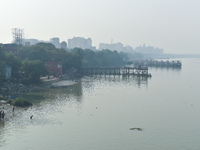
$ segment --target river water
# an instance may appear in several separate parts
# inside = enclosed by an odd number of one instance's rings
[[[0,121],[0,149],[5,150],[123,150],[131,150],[135,149],[140,150],[200,150],[200,132],[199,128],[200,122],[200,68],[200,59],[182,59],[182,69],[164,68],[149,68],[152,78],[112,76],[102,76],[84,77],[82,81],[68,87],[46,89],[39,91],[26,94],[26,98],[32,99],[35,105],[31,108],[26,110],[16,108],[13,114],[8,108],[5,115],[10,115],[9,120]],[[130,128],[141,128],[143,131],[137,130],[130,130]],[[33,119],[29,120],[31,115],[33,115]]]

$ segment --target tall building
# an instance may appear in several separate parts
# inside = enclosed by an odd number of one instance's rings
[[[51,43],[57,48],[61,48],[60,39],[57,37],[52,38],[50,39],[50,43]]]
[[[75,37],[71,39],[68,39],[68,49],[78,48],[87,49],[95,50],[96,48],[92,46],[92,42],[91,38],[86,39],[82,37]]]

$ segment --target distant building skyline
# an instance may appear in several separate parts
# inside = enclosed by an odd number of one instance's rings
[[[25,46],[29,46],[36,45],[38,43],[42,42],[46,43],[50,43],[54,45],[57,48],[62,48],[67,50],[68,49],[78,48],[87,49],[96,50],[96,47],[92,46],[92,39],[90,38],[86,39],[82,37],[75,37],[71,39],[68,39],[68,43],[65,41],[60,42],[60,38],[58,37],[53,37],[52,39],[51,37],[49,41],[40,40],[36,39],[31,38],[33,39],[26,39],[24,40],[24,44]]]
[[[93,47],[92,44],[92,39],[90,38],[86,39],[82,37],[73,37],[72,39],[68,39],[68,49],[78,48],[87,49],[96,50],[96,47]]]
[[[49,43],[53,44],[56,48],[62,48],[67,49],[67,43],[64,41],[63,40],[60,44],[60,39],[57,37],[53,37],[52,39],[51,37],[49,41],[40,40],[32,38],[33,39],[25,39],[24,42],[25,47],[26,46],[30,46],[35,45],[41,42],[45,43]]]
[[[48,41],[41,40],[35,39],[24,39],[23,45],[28,46],[34,45],[41,42],[48,43],[52,43],[57,49],[62,48],[66,50],[69,49],[69,50],[75,48],[87,49],[94,50],[94,51],[97,50],[96,47],[92,46],[92,39],[90,38],[78,37],[74,37],[70,39],[68,39],[68,44],[64,41],[60,42],[60,38],[58,37],[53,37]],[[108,49],[112,51],[116,50],[117,52],[134,53],[134,52],[144,54],[163,54],[164,52],[164,50],[156,47],[150,46],[146,47],[146,46],[144,43],[143,46],[139,46],[134,49],[131,46],[127,45],[125,46],[120,42],[113,43],[113,39],[112,38],[111,43],[99,43],[99,47],[98,50]]]
[[[164,50],[156,47],[150,46],[146,46],[144,43],[143,46],[136,47],[134,50],[135,50],[135,52],[143,54],[151,54],[160,55],[164,54]]]
[[[122,52],[133,53],[134,51],[132,47],[127,45],[128,46],[124,46],[121,42],[113,43],[111,41],[111,44],[105,43],[100,43],[99,46],[99,50],[106,49],[113,50],[111,51],[117,50],[115,51]]]
[[[11,28],[15,27],[23,29],[26,33],[23,35],[27,38],[32,38],[43,39],[47,41],[52,37],[60,37],[60,42],[76,36],[85,37],[92,37],[93,41],[92,45],[98,47],[100,43],[110,43],[111,38],[117,42],[119,41],[125,45],[129,45],[134,48],[144,43],[158,47],[164,48],[166,53],[171,54],[200,54],[200,46],[199,42],[200,34],[199,30],[200,20],[198,19],[200,16],[200,1],[194,0],[191,1],[187,0],[176,0],[178,1],[170,0],[165,1],[163,0],[155,0],[151,1],[147,0],[131,0],[109,1],[105,0],[99,1],[83,0],[85,1],[67,0],[68,1],[61,0],[56,1],[50,0],[34,1],[20,0],[16,1],[12,0],[2,0],[0,12],[1,16],[1,26],[0,43],[10,43],[12,40]]]

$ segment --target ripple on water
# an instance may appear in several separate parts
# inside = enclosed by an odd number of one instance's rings
[[[2,135],[4,135],[6,131],[6,133],[7,137],[8,135],[30,126],[42,126],[54,124],[55,125],[56,124],[60,125],[63,123],[57,120],[55,116],[54,118],[53,116],[58,113],[63,113],[61,112],[65,109],[62,108],[66,106],[67,105],[71,106],[77,103],[73,101],[76,101],[72,98],[70,99],[70,103],[67,99],[66,101],[66,97],[59,97],[59,96],[54,100],[50,100],[52,99],[46,100],[44,101],[39,104],[33,106],[27,109],[15,107],[15,112],[13,114],[11,106],[9,111],[9,109],[6,109],[5,114],[6,114],[6,118],[4,121],[0,121],[0,129],[1,127],[0,134],[0,143],[2,143],[3,142],[1,138]],[[33,115],[33,119],[31,121],[30,116]]]

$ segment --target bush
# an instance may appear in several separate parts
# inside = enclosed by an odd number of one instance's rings
[[[25,107],[27,107],[32,106],[32,102],[31,104],[28,100],[21,98],[16,98],[15,103],[14,101],[14,106]]]
[[[4,100],[5,98],[1,96],[0,95],[0,100]]]

